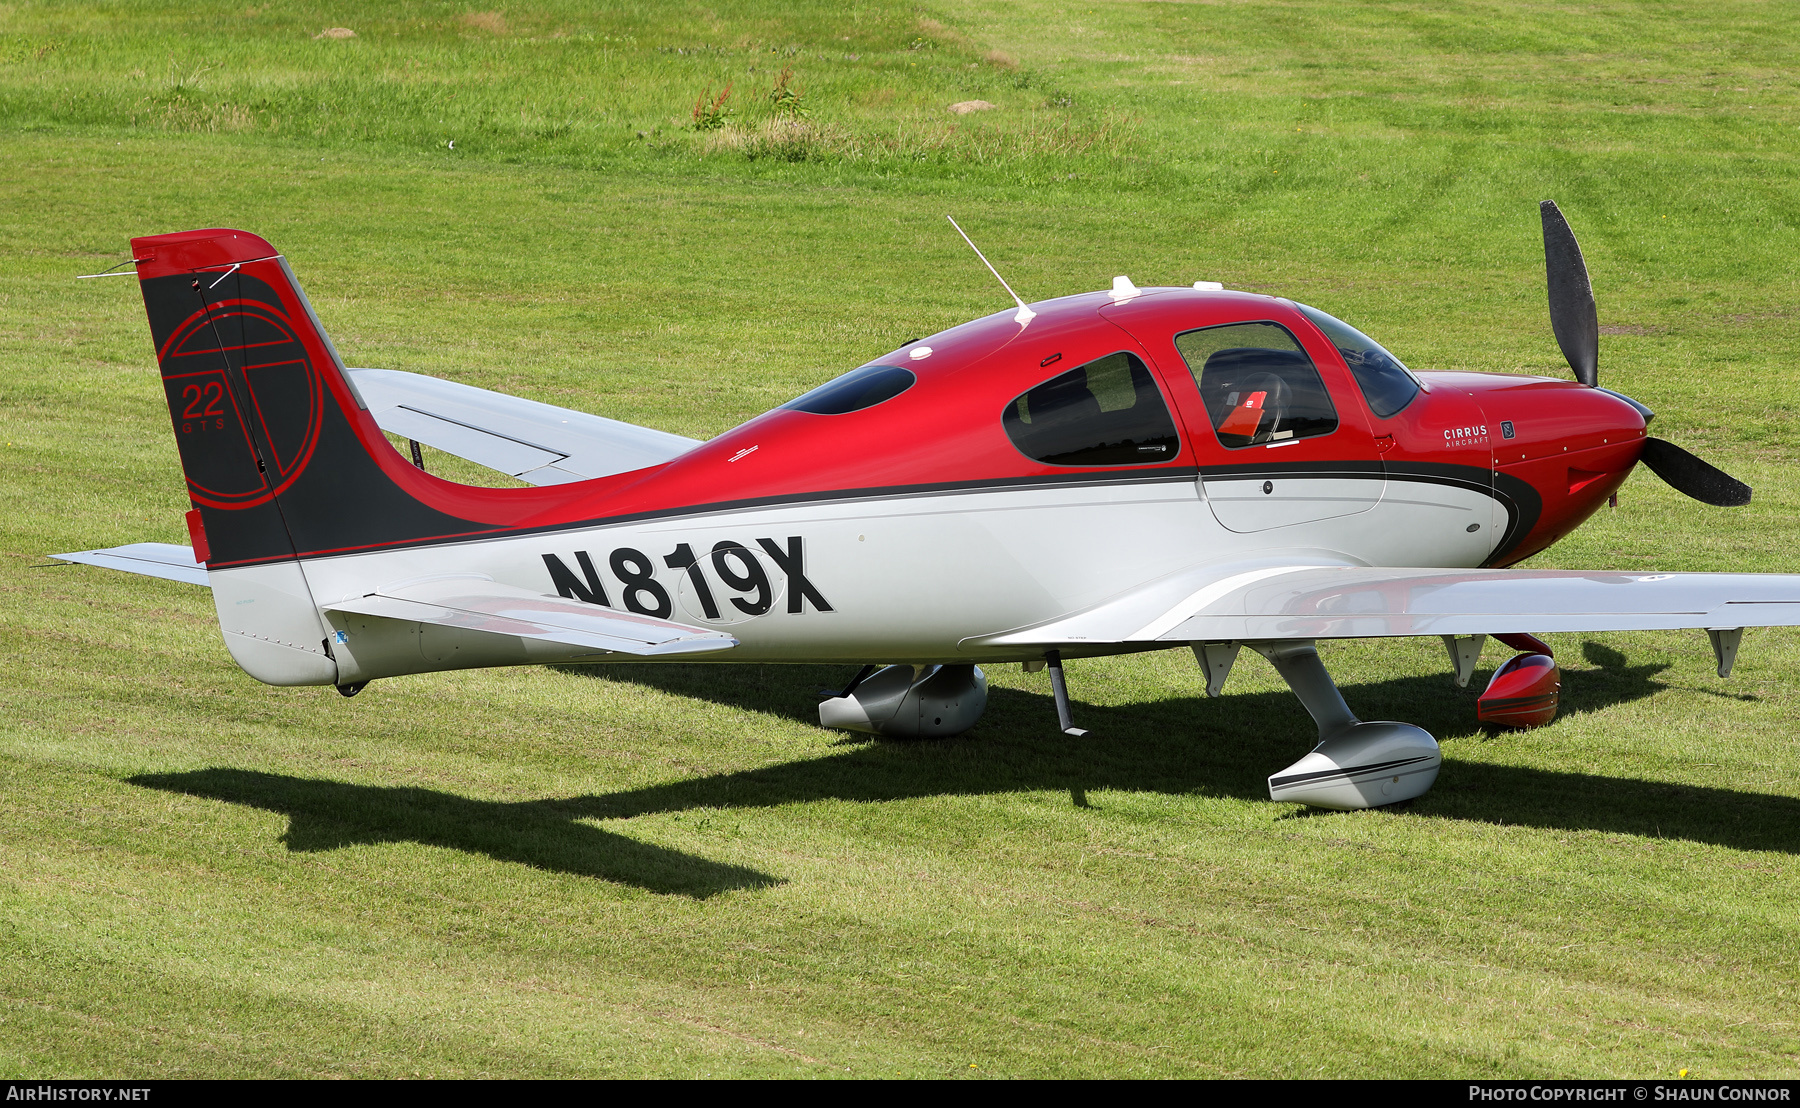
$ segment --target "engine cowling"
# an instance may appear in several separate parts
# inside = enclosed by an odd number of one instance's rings
[[[893,738],[933,738],[954,736],[970,729],[983,714],[987,701],[987,684],[984,672],[975,665],[890,665],[878,671],[853,688],[849,695],[824,700],[819,706],[820,724],[829,728],[875,734]]]

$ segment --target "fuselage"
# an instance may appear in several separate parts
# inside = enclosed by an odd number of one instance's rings
[[[703,659],[725,662],[991,662],[1032,658],[980,640],[1071,614],[1192,565],[1301,564],[1471,568],[1510,565],[1552,544],[1603,505],[1636,463],[1646,433],[1640,411],[1615,396],[1559,379],[1466,373],[1417,373],[1418,393],[1381,417],[1333,341],[1289,300],[1235,292],[1151,288],[1131,295],[1090,294],[1042,303],[1024,326],[1005,312],[932,336],[870,362],[909,374],[870,372],[877,403],[838,398],[769,412],[661,466],[548,490],[471,490],[417,472],[364,427],[357,432],[391,478],[423,502],[460,517],[494,520],[487,533],[350,550],[298,551],[303,586],[317,604],[414,578],[459,574],[732,632],[741,645]],[[423,670],[577,659],[575,651],[467,631],[329,613],[337,684]],[[211,567],[225,629],[261,596],[300,588],[293,561]]]

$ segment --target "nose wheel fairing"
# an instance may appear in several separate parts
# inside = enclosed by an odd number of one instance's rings
[[[1545,653],[1519,653],[1501,665],[1495,672],[1488,686],[1477,702],[1477,715],[1482,723],[1505,728],[1528,729],[1546,725],[1556,716],[1560,700],[1560,671],[1554,659]]]

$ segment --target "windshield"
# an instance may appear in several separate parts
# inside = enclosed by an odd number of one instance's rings
[[[1421,390],[1421,386],[1408,368],[1378,343],[1341,320],[1310,306],[1298,303],[1298,308],[1319,328],[1340,352],[1374,414],[1381,418],[1390,417],[1406,406]]]

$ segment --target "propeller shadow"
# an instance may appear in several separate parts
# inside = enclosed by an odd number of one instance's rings
[[[877,803],[941,795],[1049,790],[1068,792],[1073,806],[1090,807],[1090,793],[1112,790],[1227,796],[1266,801],[1266,775],[1299,757],[1313,744],[1313,723],[1286,692],[1174,698],[1119,707],[1076,704],[1076,722],[1094,733],[1081,739],[1059,733],[1049,695],[992,688],[987,716],[972,733],[950,740],[894,741],[848,736],[830,756],[547,804],[577,817],[622,818],[700,808],[752,808],[830,799]],[[1447,745],[1451,757],[1433,790],[1403,810],[1410,816],[1683,839],[1743,849],[1800,853],[1800,799],[1744,791],[1454,760],[1455,740]],[[717,684],[718,666],[608,666],[604,675],[796,719],[816,721],[814,689],[847,680],[849,667],[782,667],[762,677]],[[1399,718],[1441,734],[1468,734],[1480,680],[1459,691],[1443,675],[1407,677],[1344,689],[1349,704],[1365,719]],[[1583,653],[1598,670],[1579,670],[1564,679],[1565,712],[1589,711],[1649,696],[1663,687],[1660,664],[1632,665],[1613,648],[1589,643]]]
[[[634,885],[652,892],[702,899],[730,890],[769,887],[780,880],[745,867],[715,862],[574,822],[566,805],[543,801],[508,803],[480,801],[428,789],[361,785],[230,768],[210,768],[186,773],[137,775],[126,780],[137,786],[241,804],[287,815],[291,823],[283,839],[291,852],[327,851],[353,845],[408,841],[454,849],[546,870]]]

